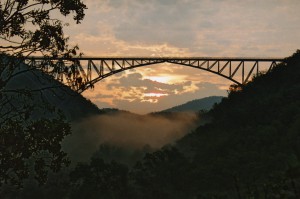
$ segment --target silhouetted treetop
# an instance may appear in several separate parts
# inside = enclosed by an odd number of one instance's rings
[[[15,55],[28,54],[39,51],[42,53],[50,53],[54,55],[64,52],[73,52],[75,55],[76,48],[70,49],[67,43],[68,39],[63,32],[63,23],[57,16],[57,11],[63,16],[73,15],[73,19],[79,24],[85,15],[84,10],[88,7],[80,0],[5,0],[0,2],[0,38],[3,40],[0,44],[0,49],[2,53],[4,52]]]
[[[38,53],[45,56],[73,56],[77,55],[78,46],[70,47],[68,44],[68,37],[65,36],[63,30],[64,24],[58,17],[72,15],[76,23],[80,23],[84,16],[84,12],[86,5],[80,0],[1,0],[0,3],[0,147],[0,188],[2,184],[22,185],[24,179],[29,177],[31,172],[40,183],[46,182],[49,170],[56,172],[69,163],[65,153],[61,150],[61,142],[63,138],[71,133],[70,125],[64,121],[65,119],[55,107],[51,107],[43,96],[42,89],[36,89],[35,94],[32,87],[22,87],[22,81],[19,77],[23,75],[29,77],[28,72],[39,80],[37,84],[42,85],[42,77],[45,81],[49,80],[36,71],[36,68],[31,68],[22,62],[22,57],[27,56],[34,53]],[[35,111],[39,112],[34,114]]]

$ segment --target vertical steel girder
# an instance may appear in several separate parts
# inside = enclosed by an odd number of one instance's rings
[[[224,58],[202,57],[136,57],[111,57],[103,58],[96,57],[68,58],[70,59],[61,58],[29,57],[24,60],[31,66],[38,68],[51,75],[56,79],[72,88],[74,90],[80,93],[89,88],[93,88],[93,84],[107,77],[119,72],[130,69],[154,64],[165,63],[177,64],[200,69],[219,75],[232,81],[237,84],[245,84],[250,80],[251,76],[256,75],[262,72],[260,68],[261,63],[265,63],[266,67],[263,69],[268,71],[281,62],[285,60],[281,58]]]

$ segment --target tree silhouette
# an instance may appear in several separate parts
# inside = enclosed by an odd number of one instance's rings
[[[112,161],[109,163],[104,162],[103,159],[94,156],[91,160],[90,164],[85,164],[81,163],[77,165],[75,169],[70,173],[70,177],[71,183],[73,189],[71,194],[71,198],[76,198],[80,199],[89,198],[129,198],[128,185],[128,169],[125,165]]]
[[[133,181],[137,191],[138,198],[191,198],[191,187],[188,182],[189,181],[189,177],[187,173],[187,169],[189,168],[189,162],[187,158],[175,148],[174,147],[170,148],[167,148],[151,153],[146,154],[144,158],[135,165],[131,172],[131,177]]]
[[[36,73],[36,68],[31,68],[23,63],[24,57],[34,54],[46,56],[61,56],[66,57],[77,56],[78,46],[70,47],[68,44],[68,37],[65,37],[63,30],[64,24],[59,18],[58,12],[63,16],[72,16],[76,23],[80,23],[84,16],[85,5],[79,0],[5,0],[0,2],[0,148],[0,184],[6,184],[21,185],[24,178],[28,177],[30,172],[35,171],[35,176],[40,183],[45,182],[48,170],[58,171],[64,165],[68,164],[65,153],[61,151],[60,141],[67,135],[71,133],[69,124],[65,122],[65,120],[61,113],[44,100],[42,89],[32,89],[20,86],[24,82],[19,82],[19,76],[30,73],[40,78],[41,73]],[[36,99],[37,94],[41,95],[40,100]]]
[[[0,46],[1,52],[5,52],[9,54],[18,55],[24,55],[38,52],[55,55],[68,51],[68,38],[64,36],[63,29],[63,25],[62,21],[56,18],[53,18],[55,12],[60,12],[63,16],[67,16],[74,12],[73,18],[78,24],[84,17],[84,10],[87,7],[79,0],[34,0],[30,1],[26,0],[6,0],[0,2],[0,38],[3,40]]]

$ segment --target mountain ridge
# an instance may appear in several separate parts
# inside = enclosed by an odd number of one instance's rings
[[[68,87],[62,84],[49,75],[37,70],[26,71],[27,66],[25,64],[21,64],[19,71],[16,71],[20,73],[12,78],[8,83],[4,89],[9,90],[21,91],[25,92],[27,91],[31,93],[33,101],[36,105],[43,104],[47,107],[49,105],[62,111],[66,117],[70,121],[77,120],[91,115],[104,113],[98,107],[89,100],[84,97],[80,94],[74,91]],[[18,92],[12,92],[11,97],[13,98],[13,102],[18,106],[22,106],[25,102],[16,94],[14,94]],[[35,115],[43,116],[43,110],[37,111]],[[19,72],[22,70],[27,72]]]
[[[158,112],[190,112],[205,111],[209,111],[216,103],[220,103],[224,96],[211,96],[202,98],[198,99],[195,99],[187,102],[170,108],[160,111]]]

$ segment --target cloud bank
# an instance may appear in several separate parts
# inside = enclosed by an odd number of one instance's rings
[[[256,56],[269,57],[285,57],[291,55],[300,45],[300,38],[298,34],[300,30],[300,0],[292,0],[184,0],[103,0],[99,1],[91,0],[84,0],[88,7],[85,18],[80,25],[73,24],[66,29],[66,34],[69,35],[73,44],[78,44],[86,56],[241,56],[252,57]],[[114,107],[142,113],[164,109],[197,98],[206,97],[212,94],[219,95],[226,95],[226,90],[232,82],[200,70],[190,69],[183,67],[165,64],[140,68],[135,71],[127,71],[117,76],[110,77],[96,84],[94,92],[85,91],[84,96],[90,99],[100,107]],[[168,81],[156,83],[154,76],[157,80],[163,77],[169,77]]]

